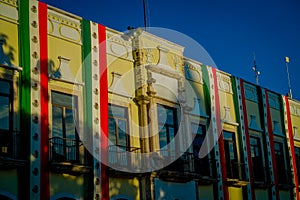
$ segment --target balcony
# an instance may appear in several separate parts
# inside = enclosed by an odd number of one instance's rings
[[[140,166],[141,156],[139,156],[140,150],[140,148],[136,147],[123,146],[119,145],[110,145],[108,148],[108,163],[110,167],[116,170],[120,170],[124,169],[126,172],[126,169],[133,168],[137,168]],[[129,154],[131,153],[136,153],[134,154]]]
[[[87,173],[89,172],[91,168],[88,164],[87,151],[84,146],[83,142],[79,140],[70,139],[66,138],[54,137],[49,139],[49,164],[51,170],[61,173],[65,173],[78,174]]]
[[[20,132],[18,131],[12,131],[0,130],[0,163],[1,167],[13,167],[22,166],[26,163],[23,159],[22,161],[21,149],[20,136]]]
[[[211,172],[211,166],[213,165],[212,160],[211,161],[208,157],[200,158],[199,158],[192,153],[188,152],[185,152],[176,160],[169,165],[160,170],[159,174],[162,178],[170,180],[171,179],[177,181],[188,181],[192,179],[197,180],[198,180],[199,184],[210,184],[216,180],[213,176]],[[171,156],[176,154],[171,152],[160,151],[160,154],[162,158],[166,160],[169,159],[175,160],[173,159],[176,158]]]

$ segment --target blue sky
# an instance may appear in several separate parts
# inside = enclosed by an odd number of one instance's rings
[[[252,70],[253,64],[253,52],[255,52],[257,65],[261,74],[259,77],[259,84],[264,87],[281,94],[286,94],[288,90],[287,77],[285,62],[285,56],[290,57],[289,69],[293,94],[293,98],[300,101],[300,1],[284,1],[280,0],[268,1],[255,0],[249,1],[244,1],[230,0],[226,1],[216,0],[212,1],[194,0],[160,0],[162,1],[147,0],[148,25],[151,27],[159,27],[174,30],[184,34],[196,41],[205,49],[214,61],[217,68],[221,70],[251,82],[255,83],[254,71]],[[143,14],[143,0],[112,0],[108,1],[100,0],[87,0],[83,1],[65,0],[40,0],[48,4],[67,11],[119,31],[126,31],[127,26],[138,27],[144,27]],[[193,55],[185,55],[204,63],[196,57],[193,51]]]

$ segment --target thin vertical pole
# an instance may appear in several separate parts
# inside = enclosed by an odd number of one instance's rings
[[[286,67],[288,82],[288,90],[289,88],[288,95],[291,99],[292,97],[292,91],[290,81],[290,77],[288,67],[289,59],[287,56],[285,59]]]
[[[143,0],[143,4],[144,16],[144,23],[145,31],[147,31],[147,18],[146,5],[146,0]]]

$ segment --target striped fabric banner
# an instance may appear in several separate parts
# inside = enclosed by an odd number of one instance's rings
[[[291,115],[290,111],[289,100],[287,96],[282,96],[283,107],[284,113],[284,120],[285,130],[287,141],[288,148],[290,149],[289,154],[290,161],[290,165],[292,169],[291,171],[292,175],[292,181],[295,186],[293,190],[293,198],[298,200],[299,198],[300,200],[299,191],[298,174],[295,155],[294,139],[292,127]]]
[[[203,67],[203,72],[204,80],[207,84],[209,94],[210,98],[210,107],[211,113],[210,124],[208,128],[208,134],[212,135],[214,139],[214,154],[216,162],[216,170],[219,178],[218,185],[217,190],[218,188],[218,199],[222,199],[227,200],[229,199],[228,187],[226,184],[227,177],[226,166],[226,162],[224,148],[224,144],[222,132],[221,115],[220,110],[220,106],[217,75],[216,69],[208,66]],[[205,77],[209,77],[206,80]]]
[[[47,166],[49,158],[48,147],[48,137],[49,133],[48,132],[49,128],[48,117],[48,103],[49,99],[48,88],[48,39],[47,30],[48,24],[47,5],[41,2],[37,2],[39,3],[38,14],[39,12],[39,34],[40,40],[39,38],[40,44],[40,111],[41,115],[40,119],[41,131],[40,137],[41,143],[41,156],[40,160],[41,164],[40,174],[41,172],[40,185],[40,199],[50,199],[49,175],[49,171],[47,171]]]
[[[247,185],[247,193],[248,199],[256,199],[254,184],[254,176],[252,162],[251,156],[250,141],[250,137],[248,128],[248,120],[246,103],[244,85],[244,81],[241,79],[234,77],[236,78],[232,78],[233,88],[235,99],[234,97],[236,116],[238,116],[239,129],[238,132],[241,136],[240,139],[242,146],[240,149],[243,151],[244,158],[245,168],[246,179],[250,179],[250,184]]]
[[[266,89],[261,88],[263,100],[264,114],[265,117],[264,117],[266,136],[267,142],[268,158],[269,166],[273,166],[272,167],[270,170],[270,175],[272,184],[271,189],[272,198],[275,199],[279,199],[279,191],[277,178],[276,169],[276,162],[274,148],[274,138],[273,134],[272,121],[271,114],[270,110],[268,97],[268,93]]]
[[[83,56],[84,64],[83,71],[85,79],[85,95],[84,99],[85,105],[85,122],[88,128],[88,132],[93,134],[92,142],[93,146],[91,149],[94,157],[94,182],[96,183],[94,186],[94,199],[100,199],[104,200],[109,199],[109,185],[106,167],[106,165],[101,163],[104,159],[104,164],[107,156],[108,132],[108,89],[106,51],[106,27],[87,20],[82,20],[83,28]]]
[[[108,151],[107,153],[108,143],[108,88],[107,69],[106,46],[106,27],[99,24],[98,25],[98,29],[99,51],[99,61],[100,87],[100,111],[101,121],[100,119],[101,125],[100,123],[101,129],[101,154],[102,160],[103,160],[107,161]],[[101,173],[102,191],[102,200],[108,200],[109,198],[109,182],[106,168],[108,167],[104,164],[102,164],[101,169],[102,169]]]

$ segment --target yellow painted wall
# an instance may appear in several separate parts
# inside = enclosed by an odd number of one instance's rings
[[[62,174],[50,173],[50,196],[53,196],[62,193],[67,193],[75,195],[79,197],[84,197],[86,191],[87,185],[87,180],[85,180],[83,175],[78,176],[74,176],[66,174]]]
[[[199,98],[201,103],[201,111],[205,114],[207,115],[207,109],[205,104],[205,100],[204,93],[203,84],[202,84],[195,82],[186,80],[186,83],[189,84],[185,87],[186,91],[185,90],[186,94],[187,105],[191,107],[192,108],[194,108],[194,98]]]
[[[4,171],[0,171],[0,190],[2,190],[10,193],[16,196],[18,195],[18,175],[17,170],[2,170]]]
[[[123,178],[114,178],[110,177],[109,180],[109,195],[111,199],[114,196],[121,195],[125,195],[130,197],[133,199],[140,200],[139,183],[138,179],[136,178],[131,178],[133,179],[127,178],[129,179]]]
[[[242,188],[243,187],[237,188],[239,187],[228,187],[229,195],[229,200],[241,200],[243,199]]]
[[[77,44],[49,35],[48,38],[48,63],[52,65],[53,64],[56,70],[59,66],[59,61],[58,57],[61,56],[70,59],[69,65],[73,76],[75,77],[78,82],[82,82],[82,71],[81,66],[82,64],[81,47],[79,44]]]
[[[213,185],[209,185],[205,186],[198,186],[198,196],[200,200],[213,200],[214,198],[214,196]]]
[[[18,25],[13,23],[8,22],[1,19],[0,20],[0,28],[1,26],[0,32],[0,36],[4,37],[6,40],[6,45],[3,45],[3,49],[5,54],[10,56],[11,59],[10,60],[13,65],[18,66],[19,66],[19,56],[18,37]]]

